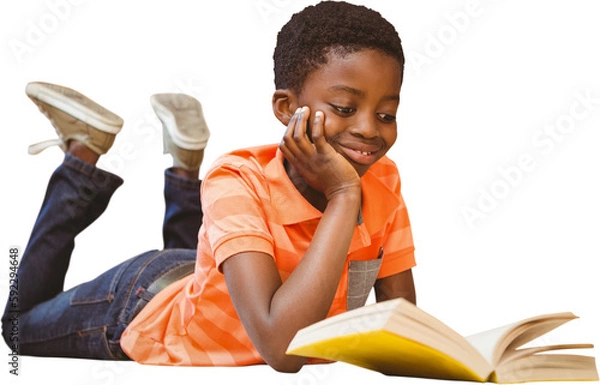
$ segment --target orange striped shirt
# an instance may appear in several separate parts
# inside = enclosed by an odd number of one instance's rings
[[[121,347],[133,359],[142,363],[163,365],[236,366],[264,363],[244,329],[233,306],[220,266],[227,258],[240,252],[255,251],[272,255],[284,282],[292,272],[307,250],[322,214],[305,200],[288,178],[283,165],[283,156],[275,144],[232,152],[218,159],[204,179],[201,193],[204,218],[200,232],[195,273],[170,285],[154,297],[129,325],[121,339]],[[363,195],[361,214],[352,239],[346,265],[328,316],[347,311],[349,299],[362,301],[362,295],[348,285],[356,274],[362,282],[370,273],[372,279],[381,278],[407,270],[415,265],[413,240],[407,212],[400,193],[400,181],[396,165],[386,157],[375,163],[361,179]],[[350,265],[360,267],[349,274]]]

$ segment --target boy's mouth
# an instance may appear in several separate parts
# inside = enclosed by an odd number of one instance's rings
[[[377,159],[377,155],[380,150],[370,149],[369,150],[363,149],[355,149],[348,147],[342,146],[341,148],[344,154],[349,160],[362,165],[370,165],[374,163]]]

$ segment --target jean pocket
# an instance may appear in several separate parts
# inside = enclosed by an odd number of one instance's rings
[[[349,261],[348,270],[348,282],[347,305],[347,310],[351,310],[360,307],[364,306],[375,283],[383,260],[379,257],[378,259],[362,261],[363,260],[353,260]]]
[[[146,287],[140,286],[136,289],[135,293],[138,299],[131,316],[131,319],[135,318],[139,313],[158,293],[171,284],[181,279],[194,273],[195,265],[195,260],[191,260],[189,261],[185,261],[166,271],[156,278]]]
[[[74,292],[70,300],[70,304],[74,306],[79,305],[84,305],[105,302],[112,302],[115,296],[116,289],[120,279],[129,264],[130,263],[123,263],[106,272],[93,280],[82,284],[74,288]]]

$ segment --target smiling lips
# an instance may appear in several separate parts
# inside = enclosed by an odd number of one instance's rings
[[[378,150],[366,151],[343,146],[341,148],[344,153],[348,159],[353,161],[356,163],[364,165],[370,165],[374,163],[377,159],[376,154],[380,151]]]

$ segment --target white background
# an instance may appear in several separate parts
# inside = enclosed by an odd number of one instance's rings
[[[399,140],[389,155],[399,166],[413,227],[418,265],[414,270],[420,306],[465,335],[543,312],[572,311],[582,318],[544,338],[542,342],[590,342],[600,345],[599,272],[600,240],[600,151],[600,52],[598,47],[600,6],[593,0],[551,1],[482,0],[390,1],[358,1],[381,12],[399,31],[408,60],[399,113]],[[105,214],[78,238],[66,286],[73,286],[140,252],[161,247],[162,174],[171,159],[162,153],[161,128],[149,105],[149,95],[159,92],[185,92],[201,100],[212,135],[206,152],[205,165],[225,151],[258,144],[279,142],[283,129],[271,113],[270,99],[273,91],[272,56],[276,33],[292,14],[313,2],[300,0],[152,1],[39,1],[5,2],[0,17],[0,103],[3,121],[1,161],[2,198],[0,284],[2,302],[8,295],[9,247],[24,249],[50,175],[64,155],[54,147],[35,157],[27,155],[27,145],[54,137],[53,128],[24,93],[26,82],[40,80],[73,87],[123,117],[126,123],[103,165],[126,180]],[[214,380],[293,384],[429,381],[391,378],[343,364],[305,368],[296,375],[282,375],[264,366],[245,368],[167,368],[86,360],[21,357],[19,378],[9,374],[8,348],[1,348],[0,371],[3,384],[38,383],[56,378],[65,384],[111,384],[197,381],[212,384]]]

